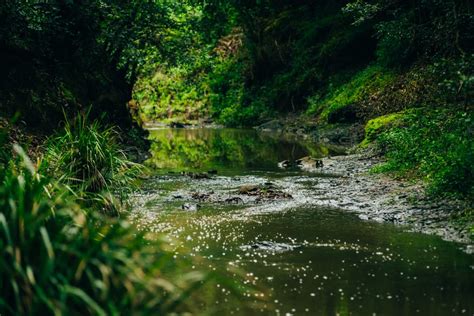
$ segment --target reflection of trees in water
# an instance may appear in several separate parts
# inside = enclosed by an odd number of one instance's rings
[[[323,147],[301,143],[268,134],[260,134],[251,130],[219,129],[164,129],[151,132],[150,140],[152,141],[151,149],[152,157],[148,162],[151,166],[159,168],[182,169],[228,168],[235,169],[250,167],[257,167],[270,168],[275,167],[278,161],[284,159],[296,159],[307,155],[320,156],[327,154],[327,150]]]

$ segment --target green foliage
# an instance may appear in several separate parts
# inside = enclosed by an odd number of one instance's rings
[[[369,96],[373,93],[381,90],[389,84],[394,78],[394,73],[380,66],[370,66],[365,69],[357,73],[346,83],[334,88],[330,88],[328,94],[323,98],[316,96],[309,98],[308,103],[309,103],[308,114],[319,113],[322,119],[326,120],[331,113],[347,106],[356,104]]]
[[[172,44],[166,43],[166,52],[158,51],[140,52],[148,57],[144,59],[138,78],[133,87],[133,99],[138,109],[136,116],[140,122],[154,121],[171,122],[178,121],[182,123],[195,123],[208,118],[210,113],[209,88],[209,75],[214,65],[219,63],[219,55],[213,51],[216,38],[209,39],[200,22],[207,23],[209,17],[203,15],[204,8],[194,3],[192,5],[186,1],[173,4],[173,11],[168,15],[171,22],[161,36]],[[219,35],[222,30],[216,31]]]
[[[3,3],[0,7],[0,66],[4,71],[0,80],[0,111],[10,116],[19,111],[26,123],[39,127],[58,122],[62,117],[64,107],[68,113],[76,111],[80,104],[94,103],[97,109],[110,111],[118,122],[126,121],[124,107],[117,106],[125,97],[124,81],[112,65],[108,64],[104,46],[98,44],[98,39],[104,30],[101,26],[104,9],[100,1],[77,2],[73,1],[32,1],[14,0]]]
[[[132,85],[136,83],[134,95],[141,110],[139,117],[145,120],[195,119],[210,115],[229,125],[255,124],[262,117],[276,112],[303,111],[309,96],[311,111],[318,111],[320,98],[337,98],[328,108],[336,109],[346,105],[358,92],[338,96],[338,77],[363,69],[375,62],[387,68],[409,67],[421,59],[446,58],[469,56],[473,48],[472,4],[465,0],[426,0],[413,3],[399,0],[313,1],[213,1],[107,1],[48,1],[44,2],[13,0],[0,7],[0,42],[2,46],[0,63],[5,72],[0,81],[2,99],[1,106],[6,108],[11,116],[18,107],[31,123],[61,119],[63,105],[67,104],[68,112],[74,113],[84,104],[95,104],[94,114],[106,111],[123,120],[127,113],[121,105],[126,102]]]
[[[138,166],[128,161],[126,156],[119,146],[117,132],[111,127],[105,128],[97,121],[88,121],[88,114],[79,115],[71,122],[66,120],[64,128],[48,139],[45,147],[48,172],[58,178],[63,182],[79,192],[88,193],[96,193],[114,191],[122,191],[130,186],[138,171]]]
[[[9,132],[7,123],[1,120],[0,121],[0,168],[9,160],[10,156],[10,150],[8,147],[8,134]]]
[[[256,4],[222,1],[219,5],[209,4],[195,7],[195,12],[201,12],[190,30],[179,25],[171,27],[177,40],[184,31],[195,35],[188,47],[179,51],[178,55],[193,56],[176,60],[172,54],[160,62],[149,60],[144,68],[150,69],[141,75],[134,94],[144,120],[158,119],[163,121],[182,120],[193,110],[203,116],[209,115],[220,123],[232,126],[255,125],[276,112],[302,109],[307,92],[324,83],[328,73],[335,73],[325,65],[344,68],[354,68],[361,64],[365,65],[371,52],[365,52],[365,47],[357,44],[364,38],[370,38],[367,28],[351,30],[352,26],[340,11],[342,2],[333,5],[317,4],[317,11],[309,3],[281,5],[264,2]],[[349,52],[363,58],[354,64],[354,58],[346,58]],[[213,36],[208,36],[210,26]],[[159,79],[154,76],[160,73]]]
[[[412,41],[414,40],[409,20],[404,16],[399,19],[378,24],[377,27],[377,32],[379,39],[377,50],[377,61],[383,65],[396,66],[398,62],[407,63],[414,55]]]
[[[34,166],[18,145],[15,149],[19,158],[0,170],[0,313],[7,315],[30,314],[63,314],[67,313],[87,315],[150,314],[163,314],[186,309],[186,298],[205,276],[197,273],[184,274],[174,258],[174,252],[167,250],[166,244],[158,240],[148,240],[145,232],[139,232],[124,220],[107,218],[106,222],[96,213],[86,212],[77,205],[70,193],[37,172]]]
[[[165,69],[159,68],[153,75],[140,77],[134,87],[133,99],[139,104],[139,119],[141,122],[154,121],[170,121],[193,122],[205,116],[208,96],[206,77],[202,72],[195,69],[189,69],[182,67],[169,67]]]
[[[245,101],[245,88],[243,83],[244,75],[245,60],[242,58],[226,58],[218,59],[209,75],[210,81],[210,89],[211,93],[210,98],[211,115],[216,118],[218,122],[228,126],[242,126],[258,124],[264,116],[269,114],[268,106],[260,100],[255,100],[247,105]]]
[[[372,19],[379,13],[381,9],[380,4],[376,3],[367,3],[364,1],[356,1],[354,2],[350,2],[345,5],[341,10],[346,14],[351,15],[354,19],[353,25],[360,25],[367,21]]]
[[[284,1],[283,3],[273,4],[264,1],[253,8],[240,8],[242,22],[246,27],[250,62],[246,75],[245,99],[281,112],[300,111],[304,109],[308,95],[324,94],[330,78],[342,72],[350,72],[361,67],[366,66],[372,55],[372,41],[367,27],[354,28],[349,21],[341,12],[343,2],[337,1],[315,3],[311,1],[294,2]],[[255,14],[260,18],[255,20]]]
[[[472,5],[469,1],[461,0],[428,0],[411,3],[404,1],[379,0],[367,2],[362,0],[357,0],[346,4],[344,11],[353,17],[355,25],[374,24],[378,40],[377,55],[378,62],[385,65],[398,66],[406,66],[421,58],[437,58],[456,55],[463,55],[472,49],[473,31],[473,24]]]
[[[468,105],[469,101],[474,98],[474,54],[466,55],[459,58],[445,58],[438,60],[428,68],[434,78],[438,78],[437,83],[436,91],[433,91],[434,96],[444,104]]]
[[[379,135],[383,132],[393,127],[404,117],[404,113],[394,113],[375,118],[368,121],[365,127],[365,137],[361,145],[363,147],[367,146],[367,145],[376,140]]]
[[[472,198],[474,194],[474,142],[473,144],[474,118],[472,112],[446,110],[420,109],[407,114],[403,119],[403,126],[393,128],[379,136],[377,141],[386,154],[388,162],[377,169],[381,171],[396,171],[404,173],[413,172],[423,177],[429,185],[429,192],[439,195],[454,194],[460,194]]]

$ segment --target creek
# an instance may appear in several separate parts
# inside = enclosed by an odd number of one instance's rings
[[[142,226],[167,235],[178,253],[184,256],[203,258],[206,270],[226,271],[235,280],[243,279],[242,283],[260,289],[256,292],[243,290],[244,297],[253,307],[245,307],[241,299],[232,295],[224,282],[202,291],[201,309],[221,315],[474,315],[474,256],[463,252],[459,244],[443,241],[439,237],[411,232],[404,226],[362,220],[350,210],[330,202],[342,197],[331,195],[331,185],[342,175],[324,172],[324,166],[317,172],[308,172],[298,168],[280,169],[277,163],[284,160],[293,161],[305,156],[320,157],[340,154],[337,150],[320,145],[249,130],[203,129],[158,129],[150,131],[151,157],[147,162],[157,173],[146,182],[143,191],[135,195],[132,219]]]

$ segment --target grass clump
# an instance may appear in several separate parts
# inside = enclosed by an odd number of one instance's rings
[[[52,180],[40,174],[21,148],[16,146],[15,151],[18,158],[10,161],[0,169],[0,315],[33,314],[41,315],[70,313],[77,315],[162,314],[186,309],[184,301],[204,277],[200,273],[184,274],[163,242],[147,240],[145,232],[139,232],[125,220],[108,218],[105,222],[98,213],[85,211],[76,203],[73,195]],[[165,279],[164,273],[171,277]]]
[[[424,178],[428,185],[428,192],[440,196],[453,195],[471,198],[474,196],[474,141],[474,115],[469,111],[441,109],[414,109],[402,119],[402,124],[382,133],[377,140],[379,146],[385,151],[388,162],[381,166],[375,171],[396,171],[404,174],[413,173]]]
[[[59,180],[81,194],[88,199],[94,199],[108,204],[113,197],[112,193],[124,194],[131,185],[139,171],[139,166],[128,160],[126,154],[120,147],[118,134],[112,127],[104,127],[97,121],[89,122],[87,114],[77,116],[72,122],[67,120],[63,129],[48,139],[45,146],[45,157],[49,174],[56,176],[60,175]]]

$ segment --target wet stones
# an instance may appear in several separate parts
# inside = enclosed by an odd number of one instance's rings
[[[322,168],[323,166],[324,165],[322,160],[313,158],[308,156],[309,157],[304,157],[295,161],[296,166],[301,167],[299,168],[305,169]]]
[[[225,199],[225,201],[224,202],[228,204],[232,204],[236,205],[243,204],[244,202],[242,198],[238,197],[232,197]]]
[[[186,203],[182,205],[181,209],[185,211],[195,212],[196,211],[201,208],[201,205],[197,204]]]
[[[284,125],[281,121],[277,120],[272,120],[270,121],[265,123],[255,128],[258,130],[264,132],[269,132],[280,131],[283,129]]]
[[[278,163],[278,167],[282,169],[286,169],[290,168],[295,167],[299,168],[303,170],[312,170],[318,168],[322,168],[324,165],[323,160],[307,156],[296,160],[295,161],[285,160]]]
[[[251,195],[255,195],[258,193],[259,187],[258,185],[254,185],[250,184],[251,185],[242,185],[239,189],[239,194]]]
[[[212,193],[213,195],[213,192],[206,193],[194,192],[193,192],[191,196],[193,199],[201,201],[201,202],[209,200],[211,196]]]
[[[168,125],[172,128],[176,128],[179,129],[186,128],[188,125],[184,123],[180,122],[173,122]]]
[[[280,162],[279,161],[278,166],[279,168],[284,169],[290,168],[292,165],[292,164],[289,160],[285,160]]]
[[[243,250],[254,250],[261,251],[278,252],[282,252],[291,251],[301,247],[301,245],[294,244],[278,243],[273,242],[269,241],[260,241],[249,245],[245,245],[240,248]]]
[[[206,171],[208,172],[181,172],[181,175],[190,177],[192,179],[198,179],[196,180],[205,179],[211,179],[212,174],[213,175],[217,175],[218,173],[218,171],[213,169],[211,170]]]
[[[191,198],[198,201],[202,203],[204,202],[217,203],[222,203],[222,202],[229,205],[239,205],[244,204],[244,200],[240,197],[236,196],[231,196],[225,199],[218,195],[217,196],[213,196],[214,193],[215,192],[211,191],[206,193],[198,192],[194,192],[191,194]]]
[[[210,179],[210,177],[208,173],[203,173],[185,172],[180,173],[185,176],[187,176],[191,178],[192,179]]]
[[[278,188],[271,182],[268,182],[262,185],[256,185],[250,184],[241,186],[238,191],[239,195],[255,196],[259,202],[262,199],[291,199],[293,198],[290,194],[285,192]]]

